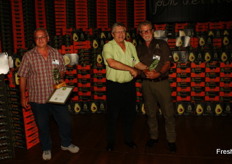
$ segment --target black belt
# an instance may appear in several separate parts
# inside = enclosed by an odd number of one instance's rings
[[[169,78],[167,77],[158,77],[160,78],[152,79],[142,79],[145,81],[157,82],[161,81],[166,80]]]
[[[136,82],[135,81],[135,79],[130,80],[132,81],[122,83],[116,82],[109,80],[107,80],[107,83],[114,83],[117,84],[115,83],[120,84],[128,84]]]

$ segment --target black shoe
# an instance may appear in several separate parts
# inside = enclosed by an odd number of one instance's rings
[[[169,141],[168,145],[169,151],[173,153],[177,152],[176,151],[176,144],[174,143],[170,143]]]
[[[108,143],[106,149],[108,151],[113,151],[114,149],[114,144],[110,143]]]
[[[146,144],[146,146],[151,147],[153,147],[155,143],[158,143],[158,139],[149,139]]]
[[[132,141],[130,142],[125,142],[125,144],[129,147],[133,149],[137,148],[137,145]]]

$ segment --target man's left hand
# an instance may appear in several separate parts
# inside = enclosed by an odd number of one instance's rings
[[[143,72],[145,73],[145,74],[148,79],[155,79],[159,77],[160,75],[160,73],[155,71],[156,70],[149,71],[147,70]]]

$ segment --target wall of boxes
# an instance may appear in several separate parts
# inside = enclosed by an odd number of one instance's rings
[[[231,107],[232,85],[231,80],[232,76],[231,71],[232,52],[231,35],[232,21],[222,22],[213,22],[181,23],[177,23],[173,25],[167,24],[161,26],[168,32],[171,30],[170,34],[168,38],[168,43],[172,50],[174,63],[170,73],[169,78],[171,83],[173,100],[176,106],[177,115],[213,115],[220,116],[218,115],[226,116],[231,115]],[[161,24],[156,26],[160,28]]]
[[[0,84],[0,113],[0,126],[2,127],[0,131],[1,140],[0,147],[0,159],[11,158],[14,156],[14,148],[17,147],[30,149],[39,142],[38,133],[31,110],[21,109],[19,95],[19,80],[17,73],[23,55],[26,51],[34,46],[33,39],[33,33],[34,29],[39,27],[46,28],[50,35],[50,45],[58,49],[61,54],[69,57],[73,54],[78,57],[78,63],[72,64],[68,64],[65,79],[65,81],[68,85],[75,86],[68,102],[68,109],[72,114],[93,113],[104,113],[106,110],[106,81],[105,74],[106,72],[101,53],[104,44],[112,39],[110,31],[112,24],[119,21],[125,24],[129,28],[125,38],[136,46],[140,40],[136,30],[138,23],[146,19],[146,0],[136,0],[132,1],[128,0],[4,0],[0,2],[0,52],[6,52],[14,59],[14,67],[8,75],[1,75]],[[165,37],[172,51],[174,63],[172,66],[169,77],[173,101],[177,115],[200,115],[227,116],[231,115],[231,110],[232,84],[231,79],[232,75],[231,71],[232,67],[232,21],[220,21],[216,22],[175,23],[159,24],[154,24],[154,28],[156,32],[165,33]],[[136,83],[137,93],[137,109],[139,113],[145,114],[141,89],[141,81],[139,78]]]

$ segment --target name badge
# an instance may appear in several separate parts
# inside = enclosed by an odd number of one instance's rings
[[[132,62],[136,62],[136,60],[134,56],[130,57],[132,58]]]
[[[160,56],[156,55],[153,55],[153,60],[156,59],[156,60],[160,60]]]
[[[52,59],[52,64],[59,65],[59,60],[54,59],[53,61]]]

